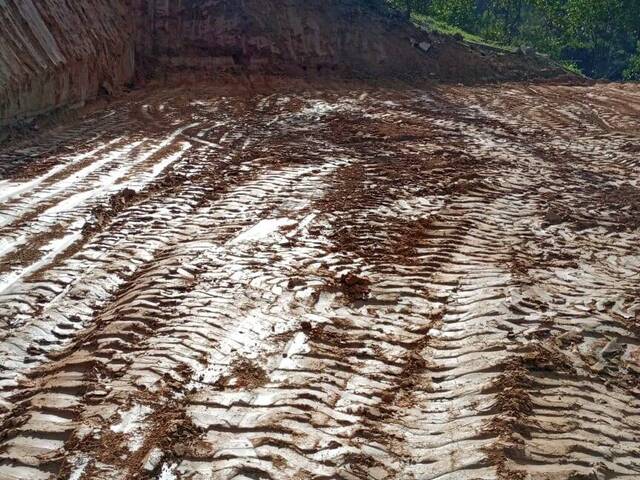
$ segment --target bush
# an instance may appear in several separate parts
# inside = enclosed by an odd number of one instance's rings
[[[562,61],[562,64],[565,69],[569,71],[578,75],[583,75],[582,71],[576,62],[572,61],[564,60],[566,61]]]
[[[627,68],[623,71],[623,78],[628,81],[640,81],[640,42],[638,42],[637,49],[636,53],[630,58]]]
[[[474,36],[504,45],[529,45],[559,61],[569,61],[568,68],[573,69],[578,66],[590,77],[640,81],[640,44],[636,46],[640,35],[640,0],[384,0],[403,13],[412,12],[414,19],[431,19],[431,23],[446,24],[463,30]]]
[[[475,0],[432,0],[430,7],[430,13],[437,19],[452,25],[466,29],[471,29],[476,21]]]

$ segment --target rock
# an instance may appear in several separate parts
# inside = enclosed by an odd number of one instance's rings
[[[111,83],[107,81],[104,81],[101,85],[102,90],[107,94],[105,95],[112,96],[114,92],[114,91],[113,87]]]
[[[369,279],[361,277],[354,273],[350,272],[341,276],[339,283],[340,288],[346,296],[354,300],[364,300],[369,297],[371,283]]]
[[[626,351],[624,355],[623,359],[626,363],[628,368],[636,373],[640,373],[640,348],[636,347],[635,348],[631,348]]]
[[[426,53],[427,52],[431,49],[432,45],[430,43],[423,41],[424,42],[420,42],[418,45],[419,48]]]
[[[619,343],[617,338],[613,338],[607,343],[600,353],[603,358],[609,358],[613,357],[618,356],[626,349],[626,345]]]
[[[535,54],[535,49],[529,46],[523,45],[521,45],[518,50],[518,53],[525,56],[530,56],[534,54]]]
[[[600,312],[604,312],[606,311],[615,304],[615,302],[609,299],[600,299],[596,301],[596,305],[595,306],[597,311]]]
[[[173,446],[173,450],[172,448],[174,454],[180,457],[186,456],[189,450],[187,446],[183,443],[177,443]],[[235,383],[237,383],[237,379],[235,379],[231,380]]]

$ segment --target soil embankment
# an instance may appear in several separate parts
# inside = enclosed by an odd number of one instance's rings
[[[88,99],[96,97],[101,90],[110,94],[116,87],[131,81],[134,76],[134,61],[133,22],[129,19],[126,5],[121,0],[84,0],[80,2],[52,0],[10,0],[0,3],[0,127],[64,107],[81,104]]]
[[[498,81],[557,77],[565,72],[537,56],[522,56],[464,44],[453,38],[419,30],[398,17],[361,6],[361,2],[330,0],[246,0],[238,3],[225,0],[94,0],[79,2],[51,0],[12,0],[0,4],[0,128],[64,107],[77,106],[101,94],[110,96],[127,84],[140,83],[143,78],[215,79],[225,73],[249,75],[264,74],[301,78],[345,78],[382,81],[392,79],[415,84],[436,81],[472,84]]]

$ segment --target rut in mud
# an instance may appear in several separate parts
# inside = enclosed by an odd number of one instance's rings
[[[153,91],[133,95],[100,112],[0,153],[0,422],[0,479],[250,479],[517,479],[640,478],[640,251],[639,123],[640,88],[611,85],[584,87],[503,85],[483,88],[443,87],[427,92],[348,88],[321,93],[222,95],[211,87]]]

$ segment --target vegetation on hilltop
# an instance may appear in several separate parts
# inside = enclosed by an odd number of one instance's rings
[[[434,29],[452,32],[451,28],[458,28],[467,40],[493,44],[530,47],[582,72],[591,77],[618,80],[640,80],[640,0],[361,0],[367,3],[386,2],[410,16],[415,22]]]

